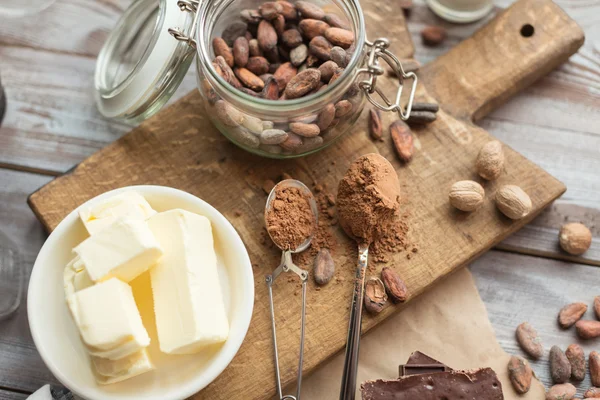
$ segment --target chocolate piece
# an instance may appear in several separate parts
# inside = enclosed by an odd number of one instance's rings
[[[407,376],[396,380],[380,380],[364,382],[361,386],[362,400],[438,400],[442,399],[449,400],[503,400],[502,387],[494,371],[490,367],[471,371],[459,371],[439,372],[427,374]]]
[[[401,377],[439,372],[445,372],[452,371],[451,368],[436,360],[418,351],[412,353],[406,363],[406,364],[399,366],[399,377]]]

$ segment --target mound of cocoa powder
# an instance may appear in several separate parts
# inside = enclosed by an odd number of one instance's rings
[[[293,250],[297,248],[316,231],[316,220],[311,208],[307,194],[299,188],[282,186],[277,188],[275,192],[275,197],[272,202],[272,207],[267,211],[266,218],[267,230],[275,244],[282,249]]]
[[[337,204],[339,223],[348,235],[360,243],[372,244],[382,239],[389,241],[403,234],[402,230],[398,233],[398,223],[400,204],[400,187],[398,177],[392,165],[385,158],[378,154],[372,153],[360,157],[352,163],[346,174],[340,182],[338,188]]]

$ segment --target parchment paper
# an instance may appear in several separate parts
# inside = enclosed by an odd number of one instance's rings
[[[525,395],[519,395],[513,390],[507,375],[507,364],[510,357],[498,344],[484,305],[480,297],[470,272],[466,268],[455,273],[410,303],[405,309],[365,335],[361,340],[360,357],[357,388],[357,399],[361,398],[359,392],[360,383],[366,380],[379,378],[394,379],[398,377],[398,365],[404,364],[413,351],[419,350],[455,369],[469,369],[483,367],[492,367],[501,380],[505,399],[522,399],[541,400],[545,398],[544,389],[540,382],[534,378],[530,392]],[[303,381],[302,400],[321,400],[338,399],[344,359],[343,353],[336,356]]]

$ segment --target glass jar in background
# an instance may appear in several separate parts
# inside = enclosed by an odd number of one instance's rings
[[[6,108],[6,98],[3,86],[2,87],[1,77],[0,75],[0,126],[1,126],[4,116]]]
[[[426,0],[426,3],[433,12],[442,18],[454,23],[468,23],[476,21],[483,18],[491,12],[494,6],[492,0]]]
[[[416,74],[404,72],[397,58],[387,50],[387,39],[378,39],[372,43],[367,40],[362,11],[357,0],[313,1],[327,12],[336,14],[346,19],[354,35],[354,49],[343,72],[322,90],[299,98],[288,100],[270,100],[244,93],[226,82],[213,66],[214,54],[211,40],[234,22],[240,22],[240,10],[257,8],[263,0],[232,0],[214,1],[180,0],[176,3],[164,0],[137,0],[123,16],[107,40],[99,56],[95,78],[99,110],[106,116],[130,122],[138,122],[152,115],[161,108],[176,89],[194,56],[198,87],[205,104],[206,114],[222,134],[237,145],[253,153],[274,158],[288,158],[302,156],[321,150],[349,131],[360,115],[367,99],[383,110],[398,112],[403,120],[408,118],[416,85]],[[405,80],[412,82],[411,91],[406,108],[400,105],[401,89],[393,102],[389,101],[376,86],[377,77],[385,72],[379,63],[380,58],[387,62],[398,75],[401,87]],[[298,135],[292,132],[294,122],[320,126],[318,134]],[[375,93],[382,96],[384,105],[375,100]]]
[[[0,231],[0,321],[11,316],[18,308],[20,304],[23,288],[23,273],[18,250],[16,245],[11,241],[7,235]]]

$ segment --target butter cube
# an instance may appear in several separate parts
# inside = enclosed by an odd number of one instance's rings
[[[143,325],[141,317],[134,299],[131,287],[127,284],[115,278],[106,281],[76,292],[68,297],[67,300],[77,327],[89,353],[94,356],[116,360],[130,355],[148,346],[150,339],[146,330]]]
[[[190,354],[199,351],[202,347],[225,342],[230,331],[217,270],[217,262],[210,221],[206,217],[182,210],[177,209],[155,214],[147,222],[164,250],[164,255],[150,271],[158,336],[161,351],[171,354]]]
[[[153,364],[150,359],[146,349],[143,349],[126,357],[116,360],[112,360],[91,356],[92,364],[94,368],[97,382],[104,385],[115,383],[131,378],[155,369]]]
[[[79,256],[81,263],[92,281],[99,282],[114,277],[118,278],[125,282],[129,282],[150,268],[162,255],[162,249],[145,221],[132,219],[121,219],[88,238],[72,250]]]
[[[86,228],[91,235],[96,233],[107,227],[119,219],[123,218],[145,220],[156,213],[152,208],[145,198],[135,191],[125,191],[89,206],[80,208],[79,215]]]

